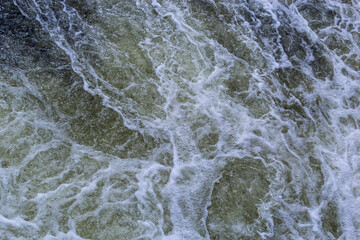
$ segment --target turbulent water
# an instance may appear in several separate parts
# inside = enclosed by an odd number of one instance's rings
[[[360,240],[360,2],[355,0],[66,0],[0,0],[0,239],[122,240],[131,239],[189,240],[204,239],[218,240],[255,239],[333,239]]]

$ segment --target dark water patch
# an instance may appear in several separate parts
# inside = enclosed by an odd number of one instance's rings
[[[37,67],[43,67],[51,65],[55,67],[63,65],[67,63],[68,59],[55,45],[50,39],[49,34],[43,30],[41,28],[36,20],[25,17],[13,3],[13,1],[6,1],[0,4],[0,63],[6,66],[15,67],[26,69]]]
[[[151,151],[156,143],[154,141],[150,136],[143,136],[135,131],[130,131],[119,124],[117,121],[121,121],[116,113],[111,110],[104,110],[94,115],[83,115],[78,117],[71,122],[71,126],[72,136],[77,139],[81,143],[92,146],[96,149],[110,153],[120,157],[128,158],[137,157],[144,157],[151,153]]]
[[[95,0],[82,1],[72,0],[66,0],[65,3],[69,5],[71,7],[77,10],[77,11],[82,18],[84,20],[90,23],[91,24],[97,21],[100,16],[98,16],[100,8],[99,7],[99,2]]]
[[[216,5],[214,5],[211,1],[207,0],[189,0],[188,2],[191,7],[192,11],[196,14],[202,14],[208,16],[209,16],[210,13],[213,16],[217,15],[217,10],[218,12]]]
[[[263,42],[263,38],[270,39],[277,39],[278,34],[276,24],[276,20],[272,14],[260,4],[255,1],[246,1],[238,8],[240,16],[243,16],[245,21],[251,25],[252,29],[256,34],[256,39],[257,37],[258,42],[262,44],[262,47],[266,47],[265,45],[269,42]]]
[[[130,173],[125,171],[120,174],[111,174],[95,181],[93,186],[89,188],[77,200],[64,208],[67,214],[65,217],[70,217],[76,224],[76,231],[81,237],[95,239],[122,239],[134,236],[136,227],[136,221],[139,220],[139,212],[136,207],[135,199],[133,193],[137,190],[136,183],[135,174]]]
[[[350,127],[354,129],[357,129],[359,125],[360,121],[355,118],[354,116],[349,114],[348,116],[344,116],[339,118],[339,122],[344,125]]]
[[[342,56],[340,55],[348,54],[350,51],[350,47],[352,47],[352,45],[351,41],[347,39],[343,36],[336,32],[335,32],[326,36],[325,43],[330,50],[334,51],[337,55]]]
[[[139,233],[135,231],[137,227],[136,221],[140,219],[139,212],[135,210],[128,209],[114,208],[110,208],[104,207],[97,216],[92,216],[84,217],[82,221],[77,221],[77,232],[81,237],[86,238],[97,240],[106,239],[131,239],[136,238]]]
[[[309,25],[312,30],[316,31],[330,26],[334,24],[337,15],[336,11],[332,9],[323,1],[308,1],[305,3],[300,3],[298,6],[299,11],[302,15],[308,22]]]
[[[331,201],[322,209],[321,214],[322,226],[327,234],[328,237],[338,239],[342,234],[343,233],[341,224],[339,221],[339,210],[338,205],[335,201]]]
[[[31,225],[30,224],[28,225],[23,226],[15,224],[7,223],[8,224],[4,224],[0,225],[0,229],[3,233],[3,234],[4,239],[24,239],[35,240],[39,239],[35,236],[33,235],[38,233],[38,229]]]
[[[241,63],[237,61],[231,69],[229,78],[225,81],[225,85],[227,86],[228,90],[227,92],[231,97],[236,98],[244,99],[247,95],[248,97],[248,92],[250,84],[251,75],[247,72],[246,67]]]
[[[217,150],[217,146],[216,145],[218,142],[219,138],[219,134],[215,132],[211,132],[211,133],[204,135],[202,135],[198,142],[198,147],[201,152],[209,153]]]
[[[310,156],[309,157],[309,165],[312,169],[312,171],[315,181],[312,182],[314,187],[315,187],[314,191],[318,191],[319,192],[323,186],[325,182],[325,178],[323,173],[322,172],[322,164],[320,160],[314,157]]]
[[[303,106],[298,102],[289,102],[291,101],[284,103],[283,107],[285,111],[284,110],[284,115],[286,115],[290,117],[292,119],[297,121],[298,120],[303,119],[307,119],[308,117]]]
[[[218,183],[215,183],[211,198],[211,205],[208,210],[207,226],[211,239],[250,239],[252,238],[259,239],[259,235],[250,229],[255,228],[259,231],[264,230],[259,222],[259,215],[257,205],[266,200],[269,189],[269,183],[267,169],[263,166],[262,162],[256,159],[248,158],[243,159],[236,159],[228,163],[222,171],[222,176]]]
[[[332,123],[332,116],[328,114],[330,109],[335,109],[338,107],[337,105],[332,99],[325,96],[317,96],[315,101],[314,102],[314,106],[316,106],[318,108],[314,110],[317,112],[314,114],[317,120],[325,120],[327,124],[331,125]]]
[[[37,180],[49,178],[56,176],[62,172],[65,168],[66,162],[62,160],[68,158],[70,154],[70,150],[69,146],[61,145],[61,146],[44,151],[40,152],[30,161],[26,165],[22,170],[19,175],[17,180],[20,184],[28,181],[32,179]],[[45,172],[43,166],[47,166],[46,170]],[[38,186],[33,185],[37,188]]]
[[[334,76],[334,69],[333,64],[327,55],[327,51],[322,44],[316,42],[312,42],[307,34],[299,31],[288,23],[283,22],[278,29],[281,37],[280,42],[286,54],[291,62],[295,66],[310,65],[313,71],[314,76],[322,80],[328,79],[332,80]],[[314,59],[310,62],[308,62],[307,59]],[[285,21],[287,19],[282,19]]]
[[[353,39],[354,39],[356,44],[357,44],[358,47],[360,47],[360,33],[356,31],[352,31],[351,33],[353,37]]]
[[[99,97],[90,95],[90,94],[82,90],[81,89],[76,98],[69,99],[71,104],[77,105],[76,116],[69,121],[71,127],[69,130],[69,134],[80,143],[85,145],[92,146],[96,149],[110,153],[123,158],[142,157],[147,156],[157,144],[155,139],[147,135],[142,135],[136,131],[130,130],[123,125],[123,121],[119,114],[115,111],[102,105],[102,99]],[[77,101],[79,97],[81,98],[81,101]]]
[[[360,71],[360,56],[357,54],[352,54],[347,58],[342,58],[345,59],[345,63],[355,71]]]
[[[242,35],[247,34],[247,32],[242,25],[246,20],[239,18],[240,14],[235,11],[241,11],[243,8],[236,7],[235,9],[228,8],[223,2],[219,1],[215,6],[211,3],[192,3],[192,15],[200,21],[202,25],[201,28],[208,37],[215,40],[232,54],[237,57],[247,62],[253,66],[257,66],[261,69],[266,68],[266,62],[259,49],[254,49],[246,44]],[[202,7],[203,4],[207,6]]]
[[[334,67],[332,62],[328,57],[326,54],[326,50],[320,45],[315,45],[311,47],[313,56],[314,57],[314,61],[310,62],[310,65],[312,68],[314,76],[319,79],[324,80],[328,79],[329,80],[333,80],[334,76]]]
[[[270,108],[268,102],[264,99],[260,97],[254,96],[249,96],[251,97],[247,97],[244,101],[244,106],[246,106],[251,116],[255,118],[260,118],[262,117],[270,111]]]
[[[360,89],[356,89],[356,91],[354,88],[354,94],[352,94],[349,98],[348,96],[347,102],[348,106],[352,109],[354,109],[360,106]]]
[[[296,2],[296,0],[280,0],[279,2],[288,7],[292,4]]]
[[[21,212],[23,212],[24,216],[24,220],[29,221],[33,220],[36,216],[38,213],[38,207],[36,202],[32,201],[27,201],[23,206],[23,208]]]
[[[60,124],[64,124],[65,129],[68,133],[77,143],[92,146],[96,149],[122,157],[127,158],[127,157],[144,156],[150,153],[152,148],[156,145],[155,140],[148,136],[143,136],[136,131],[129,130],[123,124],[123,120],[118,112],[104,106],[101,97],[92,95],[83,89],[80,77],[73,72],[71,68],[67,68],[59,70],[48,69],[30,72],[27,75],[30,81],[34,83],[38,88],[45,102],[50,108],[48,116]]]
[[[300,70],[296,68],[292,67],[289,67],[285,68],[280,68],[275,70],[274,73],[275,76],[278,80],[280,84],[285,84],[285,86],[289,89],[294,89],[299,87],[300,86],[305,87],[303,88],[309,91],[313,90],[312,83],[312,82],[309,76],[308,76]]]
[[[301,62],[305,60],[306,56],[310,53],[307,52],[309,51],[307,46],[311,43],[310,38],[303,33],[300,33],[294,28],[288,24],[281,24],[278,29],[279,33],[281,37],[280,42],[284,51],[293,65],[300,65]],[[286,20],[285,18],[284,21]]]

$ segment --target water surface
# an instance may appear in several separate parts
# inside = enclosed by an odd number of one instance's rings
[[[358,0],[243,0],[91,0],[87,1],[65,0],[3,0],[0,4],[0,239],[165,239],[209,239],[214,240],[233,239],[360,239],[360,4]]]

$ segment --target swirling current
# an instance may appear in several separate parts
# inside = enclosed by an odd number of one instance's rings
[[[360,240],[360,0],[50,0],[0,0],[0,239],[118,240],[137,239],[183,240],[323,239]]]

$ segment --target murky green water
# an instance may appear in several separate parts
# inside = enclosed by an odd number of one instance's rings
[[[360,239],[360,3],[356,0],[296,1],[284,0],[264,1],[216,0],[62,0],[2,0],[0,7],[0,239],[120,239],[229,239]]]

